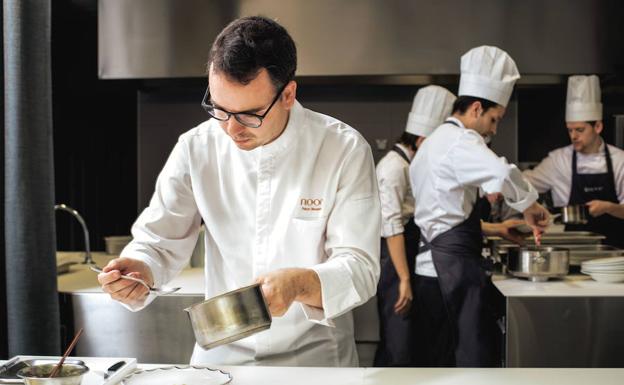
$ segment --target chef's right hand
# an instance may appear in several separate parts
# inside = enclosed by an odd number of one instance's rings
[[[550,222],[550,212],[540,204],[536,202],[530,206],[523,212],[524,218],[528,225],[532,227],[534,236],[537,244],[539,244],[539,240],[542,234]]]
[[[143,279],[149,286],[153,286],[153,277],[150,268],[142,261],[130,258],[117,258],[112,260],[102,269],[103,273],[98,274],[98,280],[102,287],[103,291],[110,294],[111,298],[120,302],[133,306],[138,305],[143,303],[149,293],[148,289],[142,284],[125,279],[119,278],[122,274],[137,278]]]

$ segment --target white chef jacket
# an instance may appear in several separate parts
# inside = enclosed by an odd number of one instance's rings
[[[465,128],[459,119],[447,118],[460,126],[449,123],[442,124],[423,142],[409,168],[411,184],[416,203],[414,219],[426,239],[430,242],[441,234],[465,221],[472,212],[480,188],[487,194],[501,192],[509,206],[522,212],[537,200],[538,195],[535,189],[523,178],[521,173],[514,165],[507,163],[506,159],[498,156],[488,148],[482,136],[474,130]],[[418,255],[416,261],[416,274],[433,277],[437,276],[429,250]]]
[[[414,212],[414,201],[409,180],[409,163],[395,151],[389,151],[378,163],[376,169],[381,205],[381,237],[385,238],[404,233],[404,227],[412,216]],[[404,153],[407,158],[411,160],[413,156],[404,145],[397,143],[396,146]]]
[[[153,198],[132,227],[133,241],[122,251],[122,256],[144,260],[152,270],[155,285],[159,286],[175,277],[188,262],[197,239],[201,219],[205,220],[205,294],[207,298],[251,284],[257,276],[280,268],[301,267],[315,269],[321,281],[323,309],[294,303],[283,317],[274,317],[270,330],[206,351],[196,345],[191,363],[198,364],[316,366],[353,366],[358,365],[351,309],[365,302],[375,294],[379,274],[380,210],[377,185],[370,146],[357,131],[336,119],[305,109],[297,101],[292,108],[285,131],[273,142],[250,151],[239,150],[215,120],[210,120],[181,135],[158,178]]]
[[[568,205],[571,190],[572,178],[572,168],[573,144],[554,150],[532,170],[526,170],[522,173],[541,194],[551,190],[554,207],[562,207]],[[577,173],[582,174],[607,173],[607,167],[604,148],[604,140],[598,152],[590,154],[577,153]],[[620,204],[624,203],[624,151],[608,144],[613,167],[616,192]]]

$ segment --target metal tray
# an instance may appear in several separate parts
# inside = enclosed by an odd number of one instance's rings
[[[21,382],[21,379],[17,376],[17,372],[24,367],[42,364],[54,364],[58,363],[58,359],[20,359],[20,357],[13,357],[0,367],[0,384],[3,383],[2,379],[6,379],[17,380]],[[76,359],[69,358],[65,360],[65,363],[74,364],[85,365],[84,361]],[[16,383],[12,381],[11,383]]]
[[[587,231],[565,231],[567,232],[555,233],[545,233],[542,235],[541,242],[543,245],[564,244],[600,244],[606,237],[603,235]],[[507,245],[513,245],[513,243],[500,237],[489,237],[487,238],[495,244],[500,246]],[[534,236],[530,236],[526,238],[526,242],[530,243],[534,242]]]

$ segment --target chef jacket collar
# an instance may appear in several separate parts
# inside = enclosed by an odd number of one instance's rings
[[[459,127],[464,128],[466,128],[460,120],[454,117],[448,117],[445,121],[445,123],[451,121],[455,122]]]
[[[293,105],[289,112],[288,122],[284,130],[278,138],[271,142],[261,147],[260,147],[262,155],[277,155],[284,152],[292,147],[296,140],[302,127],[304,110],[300,103],[296,99]]]
[[[396,146],[407,156],[411,163],[412,159],[413,160],[415,153],[414,151],[409,151],[407,147],[407,146],[404,145],[400,143],[396,143]]]

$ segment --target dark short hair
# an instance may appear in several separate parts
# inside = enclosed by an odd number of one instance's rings
[[[471,96],[467,96],[463,95],[458,97],[455,101],[452,108],[452,113],[456,113],[464,114],[468,109],[474,102],[480,102],[483,109],[483,114],[489,109],[497,106],[498,104],[489,100],[477,97]]]
[[[411,150],[416,151],[417,147],[416,148],[416,143],[419,137],[419,136],[407,132],[403,132],[401,136],[397,139],[396,143],[399,143],[409,147]]]
[[[297,65],[297,59],[295,43],[284,27],[272,20],[262,16],[251,16],[237,19],[224,28],[214,41],[210,51],[207,72],[213,64],[215,70],[223,73],[228,77],[242,84],[247,84],[257,77],[262,68],[266,69],[276,89],[279,89],[294,78]]]

